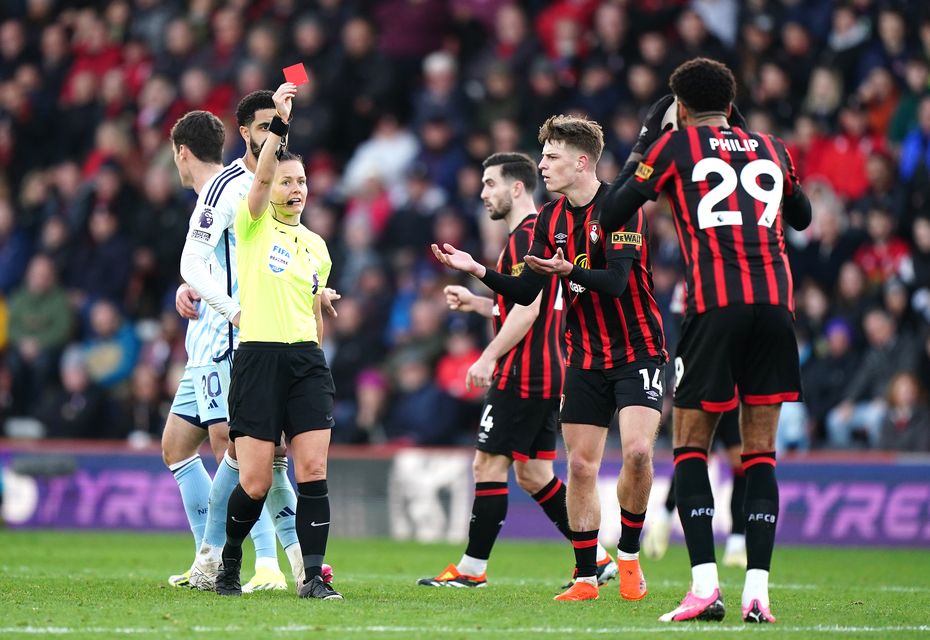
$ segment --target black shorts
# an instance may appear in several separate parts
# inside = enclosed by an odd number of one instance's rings
[[[741,437],[739,427],[739,410],[733,410],[721,414],[719,421],[714,434],[714,442],[727,449],[741,445]]]
[[[555,459],[558,422],[559,399],[522,398],[514,392],[491,387],[487,392],[478,431],[476,448],[483,452],[507,456],[516,461],[524,462],[532,458],[551,460]]]
[[[290,344],[258,342],[241,343],[235,354],[230,387],[230,437],[247,436],[278,443],[282,432],[290,438],[307,431],[333,428],[334,384],[322,350],[313,342]]]
[[[567,368],[563,390],[563,399],[560,418],[562,423],[587,424],[608,427],[616,411],[627,406],[645,406],[661,412],[664,395],[665,364],[658,360],[643,360],[604,370]]]
[[[753,406],[801,400],[801,386],[798,349],[791,313],[785,307],[765,304],[741,305],[715,308],[701,314],[688,315],[683,322],[675,368],[677,382],[674,400],[675,407],[700,409],[712,412],[725,412],[737,407],[740,400]]]

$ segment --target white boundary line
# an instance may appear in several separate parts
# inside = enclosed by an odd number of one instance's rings
[[[286,634],[315,632],[334,633],[408,633],[488,635],[537,634],[559,635],[583,633],[604,635],[622,633],[743,633],[753,630],[749,625],[686,624],[625,627],[621,626],[588,628],[560,627],[483,628],[469,627],[449,627],[397,625],[342,626],[325,624],[264,627],[228,625],[230,626],[124,627],[10,627],[0,628],[0,635],[67,635],[76,634],[117,635],[163,635],[182,632],[190,634],[207,633],[269,632]],[[823,625],[801,626],[784,626],[780,624],[769,628],[780,633],[831,633],[844,634],[894,632],[930,632],[930,625],[858,626]]]

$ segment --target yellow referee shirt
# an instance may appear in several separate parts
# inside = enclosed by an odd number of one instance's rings
[[[319,342],[313,307],[314,297],[326,284],[331,271],[332,263],[324,240],[301,224],[291,226],[275,220],[268,207],[257,220],[252,220],[246,196],[240,203],[236,214],[235,229],[239,294],[241,311],[239,337],[241,342],[261,342],[292,343],[312,341]]]

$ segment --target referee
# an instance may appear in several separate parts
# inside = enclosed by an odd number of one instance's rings
[[[298,592],[300,598],[343,599],[321,575],[329,530],[330,512],[326,477],[334,392],[333,380],[319,344],[323,330],[320,295],[333,266],[323,239],[299,223],[308,192],[302,158],[284,150],[296,84],[284,82],[272,96],[276,111],[258,159],[254,182],[236,212],[237,261],[240,289],[240,344],[236,354],[230,388],[230,438],[235,440],[241,479],[229,498],[223,564],[215,583],[219,595],[240,595],[241,544],[261,513],[271,482],[274,450],[283,432],[290,442],[298,488],[296,527],[305,567],[305,579]]]

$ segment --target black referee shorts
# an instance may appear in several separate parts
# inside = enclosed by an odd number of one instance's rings
[[[229,397],[230,411],[230,437],[247,436],[278,443],[282,432],[289,438],[308,431],[333,428],[334,384],[323,352],[315,342],[290,344],[258,342],[248,342],[239,344],[233,363]]]
[[[674,399],[675,407],[700,409],[711,412],[725,412],[737,407],[740,400],[753,406],[801,400],[801,386],[798,349],[791,313],[783,306],[764,304],[738,304],[732,306],[711,309],[701,314],[689,314],[683,322],[675,365],[677,384]]]

